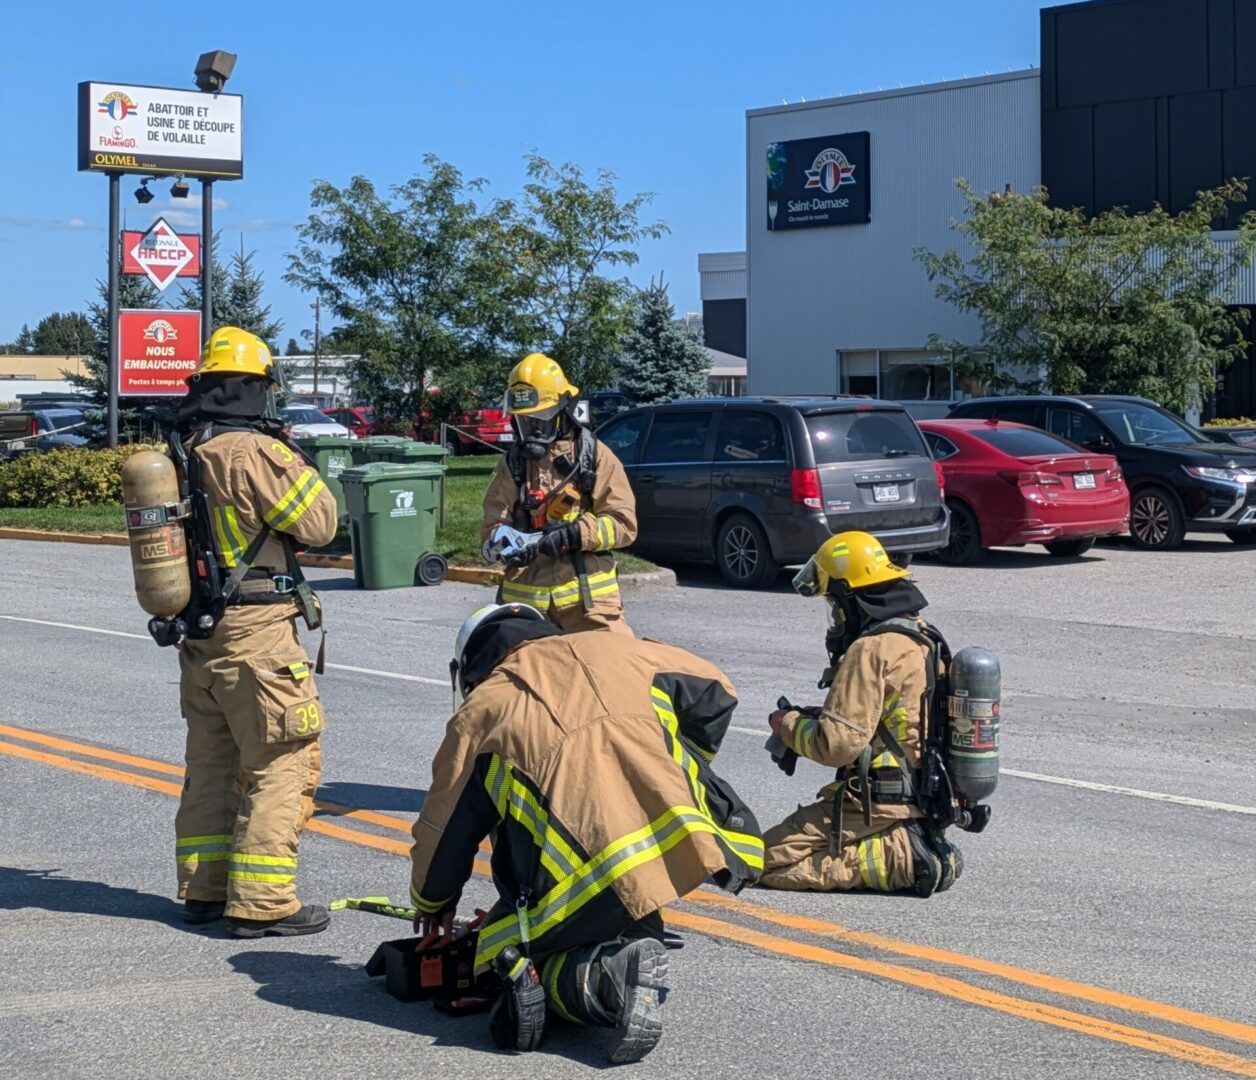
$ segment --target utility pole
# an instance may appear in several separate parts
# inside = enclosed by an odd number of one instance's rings
[[[108,298],[107,303],[108,335],[107,406],[107,444],[110,449],[118,446],[118,428],[120,352],[119,331],[121,240],[119,233],[120,201],[120,173],[109,173],[108,256]]]
[[[319,391],[319,372],[321,339],[320,332],[320,299],[316,294],[316,298],[312,306],[314,311],[314,331],[313,380],[313,394],[317,395]]]

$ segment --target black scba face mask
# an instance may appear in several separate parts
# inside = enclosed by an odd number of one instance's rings
[[[538,460],[544,456],[549,448],[560,438],[565,429],[565,413],[560,411],[556,414],[547,417],[539,414],[512,415],[512,424],[523,452],[529,459]]]

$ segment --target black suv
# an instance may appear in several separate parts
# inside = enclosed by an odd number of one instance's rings
[[[950,417],[1013,421],[1039,427],[1095,452],[1116,455],[1131,495],[1130,531],[1133,541],[1142,548],[1169,550],[1180,546],[1187,531],[1221,532],[1238,544],[1256,543],[1256,450],[1228,443],[1210,441],[1207,436],[1162,407],[1137,396],[1021,396],[975,399],[959,403],[951,408]]]
[[[743,588],[770,585],[783,565],[805,562],[827,536],[856,528],[876,534],[889,552],[907,555],[946,546],[950,516],[940,500],[938,474],[919,429],[900,404],[864,399],[804,400],[738,397],[688,400],[635,408],[610,420],[596,432],[624,463],[635,495],[639,522],[638,550],[679,561],[713,559],[729,583]]]

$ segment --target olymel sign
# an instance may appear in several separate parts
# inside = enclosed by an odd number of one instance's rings
[[[239,95],[101,82],[79,83],[78,122],[78,164],[79,170],[183,176],[211,179],[237,179],[243,176],[242,143],[242,99]]]
[[[185,380],[198,366],[201,348],[201,317],[199,311],[168,309],[124,309],[120,313],[118,396],[180,396],[188,392]]]
[[[164,290],[178,277],[192,277],[199,274],[200,237],[196,235],[181,236],[164,219],[159,218],[146,233],[126,231],[123,235],[123,274],[145,274],[159,290]]]

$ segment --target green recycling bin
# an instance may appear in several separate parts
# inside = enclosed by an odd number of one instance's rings
[[[370,461],[384,461],[410,464],[421,461],[429,461],[443,465],[449,449],[441,445],[407,440],[399,442],[383,443],[371,446],[367,451]]]
[[[294,443],[315,461],[319,473],[336,500],[338,517],[343,518],[346,513],[346,505],[339,475],[353,465],[352,452],[354,441],[342,436],[306,436],[294,439]]]
[[[445,471],[442,465],[425,462],[406,464],[391,462],[373,462],[347,470],[340,475],[348,510],[355,582],[359,587],[370,590],[440,584],[448,570],[446,560],[434,551],[439,484]]]
[[[364,437],[354,441],[352,454],[354,467],[359,467],[377,459],[371,457],[373,448],[405,443],[411,441],[404,436],[390,435],[377,435]]]

